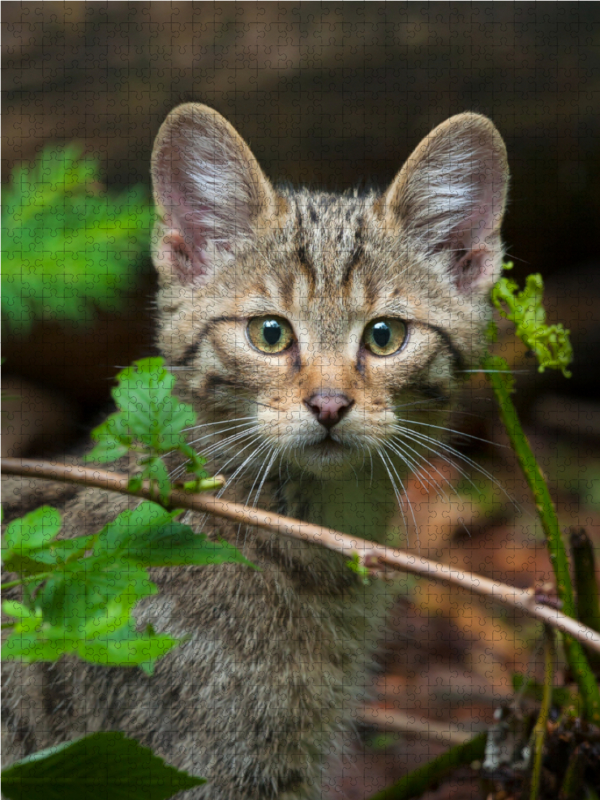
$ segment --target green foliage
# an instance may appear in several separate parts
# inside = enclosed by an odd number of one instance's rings
[[[143,501],[133,509],[125,510],[98,533],[60,540],[61,520],[59,511],[46,505],[7,525],[2,541],[4,568],[19,575],[16,580],[3,584],[3,588],[22,586],[22,600],[5,600],[2,605],[10,632],[2,648],[2,658],[27,663],[54,661],[67,653],[104,666],[139,667],[150,675],[157,660],[183,640],[153,630],[151,625],[140,631],[134,612],[137,602],[158,592],[146,568],[188,565],[204,566],[226,563],[251,564],[229,542],[212,541],[176,520],[181,510],[168,510],[158,503]],[[147,749],[117,733],[99,733],[34,755],[2,771],[2,791],[9,800],[68,800],[72,798],[105,798],[109,792],[116,798],[160,800],[205,782],[166,765]],[[88,460],[110,462],[130,453],[136,455],[141,469],[130,483],[129,491],[137,491],[145,479],[157,488],[157,499],[165,505],[173,489],[162,457],[175,449],[189,460],[188,470],[195,477],[189,488],[198,491],[216,488],[221,482],[208,477],[203,468],[205,462],[186,442],[183,430],[197,421],[193,409],[172,394],[174,379],[160,358],[141,360],[119,374],[119,383],[113,394],[119,410],[92,433],[96,445]]]
[[[138,462],[142,469],[130,482],[130,490],[137,491],[145,480],[149,480],[157,488],[161,502],[165,502],[171,489],[171,485],[167,469],[161,456],[177,450],[188,459],[187,471],[195,477],[197,491],[208,490],[220,485],[209,478],[203,467],[206,462],[186,442],[183,430],[194,425],[197,417],[192,407],[171,394],[176,378],[165,369],[163,358],[147,358],[137,362],[117,375],[119,383],[112,393],[119,410],[93,431],[92,438],[97,444],[85,460],[103,463],[115,461],[131,450],[138,454]]]
[[[145,501],[133,510],[126,510],[97,534],[64,540],[55,539],[60,530],[60,514],[50,506],[38,509],[8,526],[3,539],[4,562],[7,569],[17,571],[25,578],[23,602],[3,601],[3,612],[15,620],[11,634],[2,647],[2,658],[28,663],[57,660],[61,655],[73,653],[92,663],[116,666],[138,666],[151,675],[155,661],[180,642],[167,634],[158,634],[150,627],[138,632],[133,611],[138,601],[158,591],[145,569],[154,566],[211,565],[227,562],[248,563],[238,551],[226,542],[212,542],[174,519],[181,511],[168,511],[153,502]]]
[[[546,314],[543,305],[543,283],[541,275],[535,274],[527,276],[525,288],[520,292],[517,283],[511,279],[503,277],[493,286],[491,297],[493,303],[501,315],[515,324],[516,334],[530,350],[534,352],[539,362],[539,371],[543,372],[546,367],[562,370],[564,377],[570,377],[567,367],[571,363],[573,354],[568,332],[561,324],[548,326],[545,322]],[[514,265],[510,262],[504,265],[504,269],[511,269]]]
[[[139,631],[133,611],[138,601],[158,591],[146,572],[149,566],[210,565],[232,562],[249,565],[248,561],[228,542],[213,542],[175,519],[182,511],[167,510],[157,503],[145,501],[132,510],[126,510],[96,534],[60,540],[61,517],[55,508],[43,507],[8,525],[3,538],[3,559],[5,568],[20,575],[15,584],[23,584],[23,602],[5,601],[2,609],[13,619],[12,632],[1,649],[3,658],[26,662],[53,661],[65,654],[74,654],[93,663],[116,666],[138,666],[151,674],[155,661],[179,643],[177,639],[149,628]],[[164,505],[173,489],[162,456],[175,450],[189,459],[188,470],[194,475],[193,490],[198,491],[215,488],[220,483],[208,477],[203,468],[205,461],[186,443],[183,430],[196,422],[195,411],[172,394],[175,380],[159,358],[142,360],[120,373],[118,385],[112,393],[119,409],[91,434],[97,443],[88,460],[112,461],[133,451],[142,470],[131,480],[130,491],[137,491],[146,478],[157,488],[156,496]]]
[[[165,800],[177,793],[204,784],[205,780],[188,774],[166,764],[149,750],[118,732],[101,732],[36,753],[5,769],[2,774],[2,793],[9,800],[80,800],[104,800],[109,796],[114,800]]]
[[[152,214],[145,188],[140,186],[118,193],[105,191],[99,181],[99,169],[96,161],[84,156],[81,145],[72,144],[65,147],[49,146],[42,150],[35,163],[18,165],[13,171],[10,184],[2,191],[2,311],[4,323],[20,335],[26,335],[36,320],[41,319],[82,324],[93,318],[95,307],[112,311],[119,307],[122,293],[132,286],[135,275],[132,265],[146,249]]]

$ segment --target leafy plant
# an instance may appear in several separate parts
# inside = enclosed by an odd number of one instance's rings
[[[97,444],[85,460],[91,462],[107,463],[117,460],[130,451],[136,454],[141,471],[131,479],[129,488],[135,493],[146,479],[156,486],[161,502],[165,502],[171,488],[168,472],[162,457],[174,451],[180,452],[187,460],[186,470],[196,478],[187,487],[199,491],[217,488],[221,484],[213,479],[208,479],[208,475],[203,468],[205,461],[186,441],[183,431],[194,424],[196,417],[192,407],[172,395],[175,379],[166,369],[162,358],[148,358],[137,362],[117,375],[119,385],[111,392],[119,410],[93,431],[92,438]]]
[[[567,369],[571,362],[573,354],[568,331],[560,324],[550,326],[546,324],[546,314],[543,304],[543,277],[537,273],[527,276],[525,288],[521,291],[515,281],[503,276],[493,287],[491,297],[493,303],[501,315],[515,324],[515,334],[537,357],[539,364],[538,371],[543,372],[546,367],[560,369],[565,377],[571,377]],[[503,265],[505,270],[513,269],[513,263],[509,262]]]
[[[215,488],[221,482],[208,477],[202,460],[187,444],[182,430],[196,422],[194,410],[173,395],[174,379],[160,358],[141,360],[119,374],[114,396],[119,409],[91,434],[97,443],[88,460],[113,461],[132,451],[142,469],[130,482],[129,490],[134,493],[148,479],[159,502],[143,501],[135,508],[124,511],[95,534],[60,540],[62,519],[57,509],[45,505],[7,525],[2,541],[4,568],[19,575],[16,580],[3,584],[3,589],[22,586],[22,600],[5,600],[2,606],[10,633],[2,647],[2,658],[26,663],[54,661],[67,653],[104,666],[139,667],[151,676],[157,660],[183,641],[149,627],[139,631],[134,612],[137,602],[158,591],[147,572],[147,567],[233,563],[251,565],[230,543],[212,541],[176,520],[182,510],[166,508],[172,488],[163,456],[176,449],[189,459],[188,471],[195,477],[188,486],[196,492]],[[8,768],[2,773],[4,794],[10,798],[42,799],[80,797],[83,787],[88,798],[105,797],[108,790],[116,797],[161,799],[205,782],[167,766],[147,749],[117,733],[100,733],[36,754]]]
[[[61,519],[58,510],[45,506],[9,524],[3,538],[4,567],[20,576],[9,585],[23,585],[23,601],[8,600],[3,603],[4,613],[13,619],[12,631],[2,648],[2,657],[27,663],[57,660],[61,655],[74,653],[89,662],[107,665],[138,666],[151,675],[155,661],[180,642],[168,634],[157,634],[151,627],[139,632],[133,612],[138,601],[158,591],[145,569],[157,566],[205,565],[229,562],[250,563],[228,542],[213,542],[175,519],[182,510],[168,510],[154,502],[144,501],[135,509],[125,511],[96,534],[60,540]],[[172,488],[162,455],[175,449],[190,457],[190,467],[196,478],[192,485],[195,491],[213,488],[219,483],[205,477],[204,464],[185,442],[182,427],[196,422],[192,408],[172,395],[174,380],[165,369],[161,358],[143,360],[119,374],[115,398],[121,409],[92,433],[98,443],[90,455],[91,460],[113,460],[132,450],[140,459],[143,471],[133,479],[131,491],[136,491],[146,478],[157,485],[160,502],[166,503]]]
[[[2,793],[9,800],[80,800],[84,795],[87,800],[104,800],[108,795],[115,800],[165,800],[174,794],[204,784],[205,780],[177,770],[166,764],[149,750],[118,732],[99,732],[80,739],[41,751],[10,766],[2,771]]]
[[[20,164],[14,168],[9,185],[2,191],[2,312],[4,324],[20,335],[26,335],[36,320],[40,319],[82,324],[93,318],[95,308],[113,311],[120,306],[123,292],[132,286],[135,276],[132,265],[147,248],[148,234],[153,214],[144,187],[138,186],[119,193],[105,190],[100,183],[98,162],[83,155],[83,148],[77,144],[44,147],[34,164]]]

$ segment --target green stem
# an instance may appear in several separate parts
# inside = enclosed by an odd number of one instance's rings
[[[506,362],[503,358],[487,353],[482,362],[482,367],[486,372],[499,404],[501,416],[512,445],[534,498],[545,536],[557,584],[557,592],[564,614],[576,619],[575,599],[570,576],[568,559],[557,516],[546,482],[523,430],[510,395],[512,391],[512,378]],[[568,635],[564,635],[563,639],[567,660],[576,680],[583,699],[586,715],[590,721],[600,725],[600,690],[587,660],[582,646]]]
[[[588,627],[600,632],[600,606],[594,551],[593,545],[584,529],[572,529],[570,533],[570,546],[574,572],[577,603],[577,618]],[[600,655],[591,650],[586,648],[587,657],[594,671],[600,671]]]
[[[600,632],[600,607],[598,594],[598,585],[596,577],[595,560],[593,545],[584,529],[572,529],[570,537],[571,550],[574,567],[575,581],[577,592],[577,607],[579,620],[592,629]]]
[[[446,775],[461,766],[468,765],[477,760],[482,760],[485,754],[486,734],[482,733],[465,743],[456,746],[424,765],[411,772],[394,784],[373,795],[369,800],[409,800],[409,798],[417,797],[424,793],[433,783],[437,782]]]
[[[554,635],[552,630],[546,626],[545,632],[544,649],[545,665],[542,703],[533,732],[534,754],[534,760],[531,783],[530,800],[538,800],[540,789],[544,744],[548,720],[552,699],[552,693],[554,677],[554,666],[555,658]]]
[[[584,781],[584,775],[585,765],[581,746],[578,746],[570,755],[568,764],[564,779],[559,794],[559,800],[580,800],[583,796],[582,792]]]

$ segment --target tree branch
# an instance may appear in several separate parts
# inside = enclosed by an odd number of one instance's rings
[[[280,515],[202,494],[192,494],[175,489],[170,495],[168,505],[172,508],[181,508],[214,515],[238,523],[244,523],[258,528],[323,546],[351,558],[357,552],[362,563],[372,568],[384,567],[421,576],[427,579],[453,585],[494,600],[505,606],[518,610],[572,636],[590,648],[600,653],[600,634],[555,609],[536,601],[533,591],[526,591],[474,574],[458,570],[394,548],[387,547],[333,530]],[[144,486],[137,492],[128,491],[129,476],[100,469],[24,459],[3,458],[0,462],[0,469],[3,473],[76,484],[133,495],[145,499],[154,500],[148,487]]]

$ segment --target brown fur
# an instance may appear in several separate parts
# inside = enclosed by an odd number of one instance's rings
[[[155,262],[159,272],[158,335],[160,349],[177,376],[181,396],[195,405],[201,425],[189,440],[211,455],[211,467],[232,479],[224,496],[384,542],[397,506],[390,478],[398,487],[419,458],[430,453],[445,418],[463,371],[476,363],[489,313],[486,291],[498,274],[503,251],[498,233],[506,198],[507,170],[503,141],[491,122],[480,115],[462,114],[439,126],[416,150],[385,194],[341,194],[272,188],[244,141],[222,117],[204,106],[190,104],[174,109],[159,131],[153,157],[153,180],[160,217],[155,236]],[[190,525],[219,533],[240,546],[261,572],[234,565],[152,571],[161,592],[139,606],[138,621],[191,639],[161,660],[152,679],[135,669],[103,669],[70,659],[27,667],[5,665],[5,756],[11,759],[95,730],[120,729],[151,747],[171,763],[208,778],[209,784],[185,796],[215,800],[318,797],[322,760],[352,727],[353,710],[368,685],[367,667],[383,625],[391,589],[382,583],[362,584],[340,556],[313,546],[188,515]],[[91,489],[64,495],[65,536],[95,530],[132,502]],[[270,314],[286,318],[295,330],[295,344],[277,356],[255,349],[247,337],[248,319]],[[365,325],[376,317],[396,317],[408,322],[408,339],[399,353],[374,357],[361,342]],[[319,391],[342,393],[352,405],[328,438],[306,402]],[[7,494],[14,516],[32,493],[28,482],[10,481]]]

